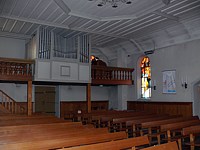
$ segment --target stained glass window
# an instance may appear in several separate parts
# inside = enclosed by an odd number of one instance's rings
[[[150,59],[148,57],[144,57],[141,62],[141,67],[140,65],[141,69],[141,98],[150,98],[151,96],[151,72]]]

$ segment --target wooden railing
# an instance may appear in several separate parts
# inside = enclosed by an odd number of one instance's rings
[[[92,66],[91,74],[92,80],[92,84],[132,84],[133,82],[132,76],[132,72],[135,70],[131,68],[125,68],[113,67],[97,66]]]
[[[24,114],[26,113],[25,108],[17,104],[18,103],[4,92],[1,90],[0,91],[0,104],[11,113],[14,114]]]
[[[34,61],[32,60],[17,59],[7,58],[0,58],[0,80],[17,81],[28,81],[32,80],[33,73]]]

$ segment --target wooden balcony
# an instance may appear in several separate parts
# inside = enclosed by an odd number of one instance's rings
[[[133,81],[132,74],[134,70],[133,68],[124,68],[114,67],[98,66],[92,65],[91,68],[92,68],[91,72],[92,82],[93,85],[101,85],[99,84],[106,85],[129,85],[133,84]]]
[[[33,76],[34,62],[33,60],[18,59],[8,58],[0,58],[0,80],[11,81],[32,81]]]

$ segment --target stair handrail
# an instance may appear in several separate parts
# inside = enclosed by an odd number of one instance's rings
[[[15,114],[25,114],[25,108],[22,106],[18,104],[17,103],[16,101],[4,92],[5,91],[0,90],[0,105],[1,103],[3,107],[4,105],[4,109],[5,107],[10,113]]]

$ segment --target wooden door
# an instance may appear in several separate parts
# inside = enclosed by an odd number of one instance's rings
[[[55,87],[41,86],[36,86],[35,89],[35,112],[38,112],[51,114],[55,114]]]

